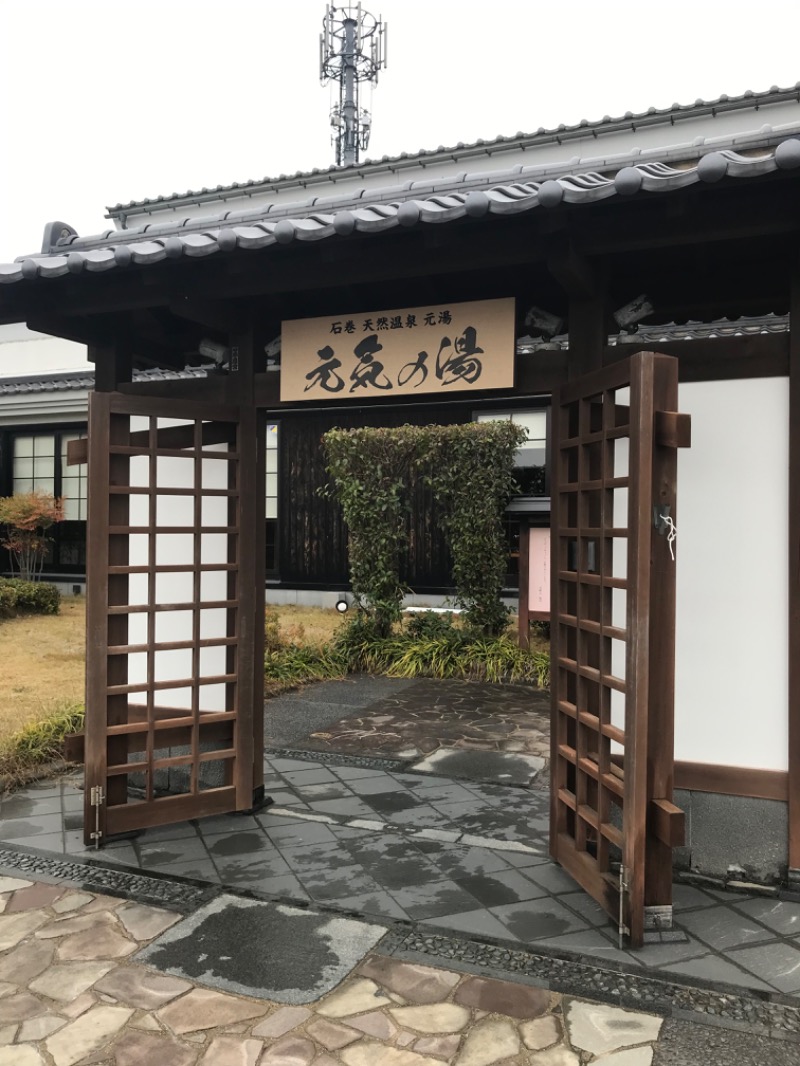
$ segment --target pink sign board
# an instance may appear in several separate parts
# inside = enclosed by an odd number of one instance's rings
[[[549,528],[530,528],[529,533],[529,596],[528,609],[530,613],[537,612],[548,613],[550,609],[550,544],[551,536]]]

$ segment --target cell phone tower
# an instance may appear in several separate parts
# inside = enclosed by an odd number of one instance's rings
[[[346,166],[359,164],[359,151],[367,147],[371,130],[371,112],[359,103],[359,87],[362,82],[377,86],[379,70],[386,66],[387,25],[364,10],[360,3],[341,6],[327,5],[323,24],[323,31],[320,38],[320,71],[322,85],[338,83],[338,97],[332,104],[330,117],[337,164]]]

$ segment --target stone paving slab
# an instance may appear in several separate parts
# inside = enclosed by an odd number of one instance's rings
[[[543,764],[549,757],[549,694],[530,684],[493,684],[453,680],[423,679],[406,683],[403,689],[379,699],[337,720],[332,718],[321,728],[309,730],[287,726],[286,714],[274,726],[281,743],[289,742],[308,751],[332,751],[356,754],[395,754],[413,760],[445,748],[467,751],[478,748],[483,751],[522,753],[540,758]],[[267,706],[268,737],[272,719],[269,700]]]
[[[797,936],[800,904],[730,893],[688,885],[675,885],[675,921],[684,934],[680,942],[647,946],[639,952],[618,949],[616,932],[595,905],[547,855],[547,795],[542,791],[416,774],[267,756],[268,778],[279,785],[287,806],[271,807],[254,817],[224,816],[143,833],[137,838],[112,845],[98,853],[101,864],[123,855],[123,864],[158,874],[160,881],[144,875],[127,892],[151,892],[150,901],[180,899],[193,910],[219,891],[181,886],[173,878],[187,877],[277,900],[358,915],[366,924],[408,923],[470,937],[560,952],[684,980],[800,997],[800,940]],[[48,820],[59,797],[66,816],[80,781],[75,775],[0,802],[0,839],[5,827],[5,804],[13,800],[12,812],[21,810],[20,799],[45,793]],[[10,950],[35,919],[36,909],[24,910],[29,893],[0,915],[0,943]],[[120,885],[122,876],[98,867],[92,872],[93,887]],[[96,861],[96,853],[76,843],[68,845],[76,859]],[[94,947],[72,940],[76,963]],[[337,800],[315,800],[321,788],[336,787]],[[0,857],[25,851],[17,842]],[[111,937],[123,956],[128,945]],[[64,861],[63,869],[76,871],[81,867]]]
[[[317,999],[340,981],[386,932],[385,927],[281,905],[222,895],[161,936],[138,955],[139,960],[176,977],[201,979],[207,985],[289,1004],[301,1004]],[[231,950],[231,945],[240,945],[238,950]]]
[[[378,954],[344,960],[332,987],[312,989],[307,1005],[287,1005],[263,997],[261,987],[240,994],[209,987],[206,980],[159,976],[147,964],[165,942],[193,941],[216,961],[255,954],[264,973],[290,953],[302,913],[272,907],[272,913],[290,932],[279,932],[277,921],[272,923],[273,951],[269,958],[235,921],[220,923],[214,945],[203,934],[204,921],[182,918],[154,941],[150,935],[164,923],[164,911],[135,903],[135,922],[130,922],[133,906],[61,883],[58,899],[43,887],[35,912],[39,920],[13,950],[35,953],[41,941],[58,943],[62,938],[45,935],[69,913],[89,918],[87,931],[112,929],[135,939],[138,950],[132,959],[119,960],[113,954],[96,962],[104,973],[92,981],[62,985],[58,999],[23,980],[0,992],[0,1003],[11,1020],[0,1025],[0,1066],[309,1066],[495,1066],[533,1066],[538,1063],[578,1062],[578,1048],[588,1046],[597,1034],[614,1033],[613,1048],[644,1054],[649,1063],[663,1023],[660,1017],[571,1000],[546,989],[466,975],[443,968],[409,964]],[[31,901],[30,884],[7,879],[0,902]],[[246,913],[254,927],[253,910],[232,897],[220,897],[219,908],[207,914]],[[595,1062],[596,1054],[583,1052],[583,1062]],[[342,943],[355,930],[341,928]]]

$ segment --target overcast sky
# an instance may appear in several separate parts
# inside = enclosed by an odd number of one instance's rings
[[[0,69],[4,94],[0,108],[0,262],[39,249],[44,223],[58,218],[85,234],[103,231],[106,205],[331,165],[329,91],[318,84],[319,38],[325,0],[0,0]],[[388,63],[373,98],[374,129],[367,157],[391,155],[613,115],[797,83],[800,78],[800,4],[795,0],[759,0],[758,4],[702,0],[644,3],[640,0],[366,0],[363,6],[389,24]]]

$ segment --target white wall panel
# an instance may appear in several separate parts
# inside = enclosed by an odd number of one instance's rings
[[[692,415],[692,448],[679,451],[677,552],[676,759],[784,771],[788,764],[788,423],[789,389],[787,378],[764,379],[684,384],[680,386],[680,410]]]

